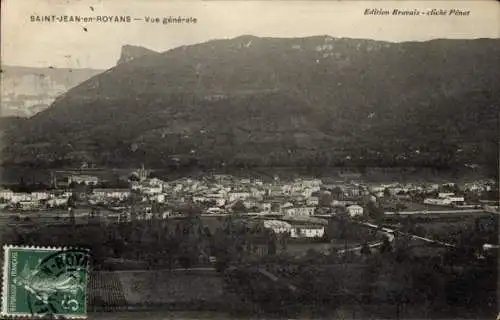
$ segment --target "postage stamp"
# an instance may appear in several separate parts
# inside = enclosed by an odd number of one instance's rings
[[[5,245],[4,250],[4,257],[1,317],[44,318],[86,319],[87,314],[87,283],[90,255],[89,250],[81,248],[64,248],[21,246]]]

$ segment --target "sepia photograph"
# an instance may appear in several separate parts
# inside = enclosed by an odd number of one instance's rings
[[[1,0],[0,213],[1,318],[10,319],[388,319],[500,319],[499,243],[500,191],[500,1],[319,1]]]

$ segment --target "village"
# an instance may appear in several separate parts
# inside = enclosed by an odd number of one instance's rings
[[[129,175],[121,185],[126,187],[103,187],[103,181],[97,176],[80,174],[66,176],[56,182],[53,189],[34,191],[30,193],[1,189],[0,197],[3,219],[13,219],[18,223],[25,221],[36,221],[47,224],[56,223],[68,218],[84,223],[97,218],[108,223],[129,222],[135,220],[165,219],[184,217],[187,213],[184,209],[187,203],[202,216],[212,217],[223,216],[234,216],[259,217],[267,221],[265,225],[277,233],[286,232],[297,238],[322,238],[325,232],[326,221],[322,219],[338,215],[345,215],[353,219],[364,221],[372,220],[378,216],[403,215],[418,215],[446,213],[469,214],[481,213],[489,206],[495,208],[495,182],[491,180],[480,180],[467,183],[367,183],[351,177],[325,182],[317,178],[299,178],[282,180],[276,175],[270,179],[241,178],[226,174],[213,174],[198,178],[184,178],[167,181],[152,176],[148,170],[140,168]]]

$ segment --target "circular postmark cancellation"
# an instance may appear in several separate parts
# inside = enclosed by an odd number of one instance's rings
[[[18,247],[12,246],[5,249],[6,262],[4,266],[4,289],[2,299],[2,315],[13,316],[22,316],[38,318],[86,318],[87,308],[86,304],[87,300],[86,296],[90,254],[90,250],[83,248],[48,248]]]

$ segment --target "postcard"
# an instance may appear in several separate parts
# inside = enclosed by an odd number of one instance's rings
[[[1,318],[126,319],[381,319],[496,318],[500,307],[498,298],[500,111],[500,3],[496,1],[297,1],[3,0],[1,11],[0,213]]]

